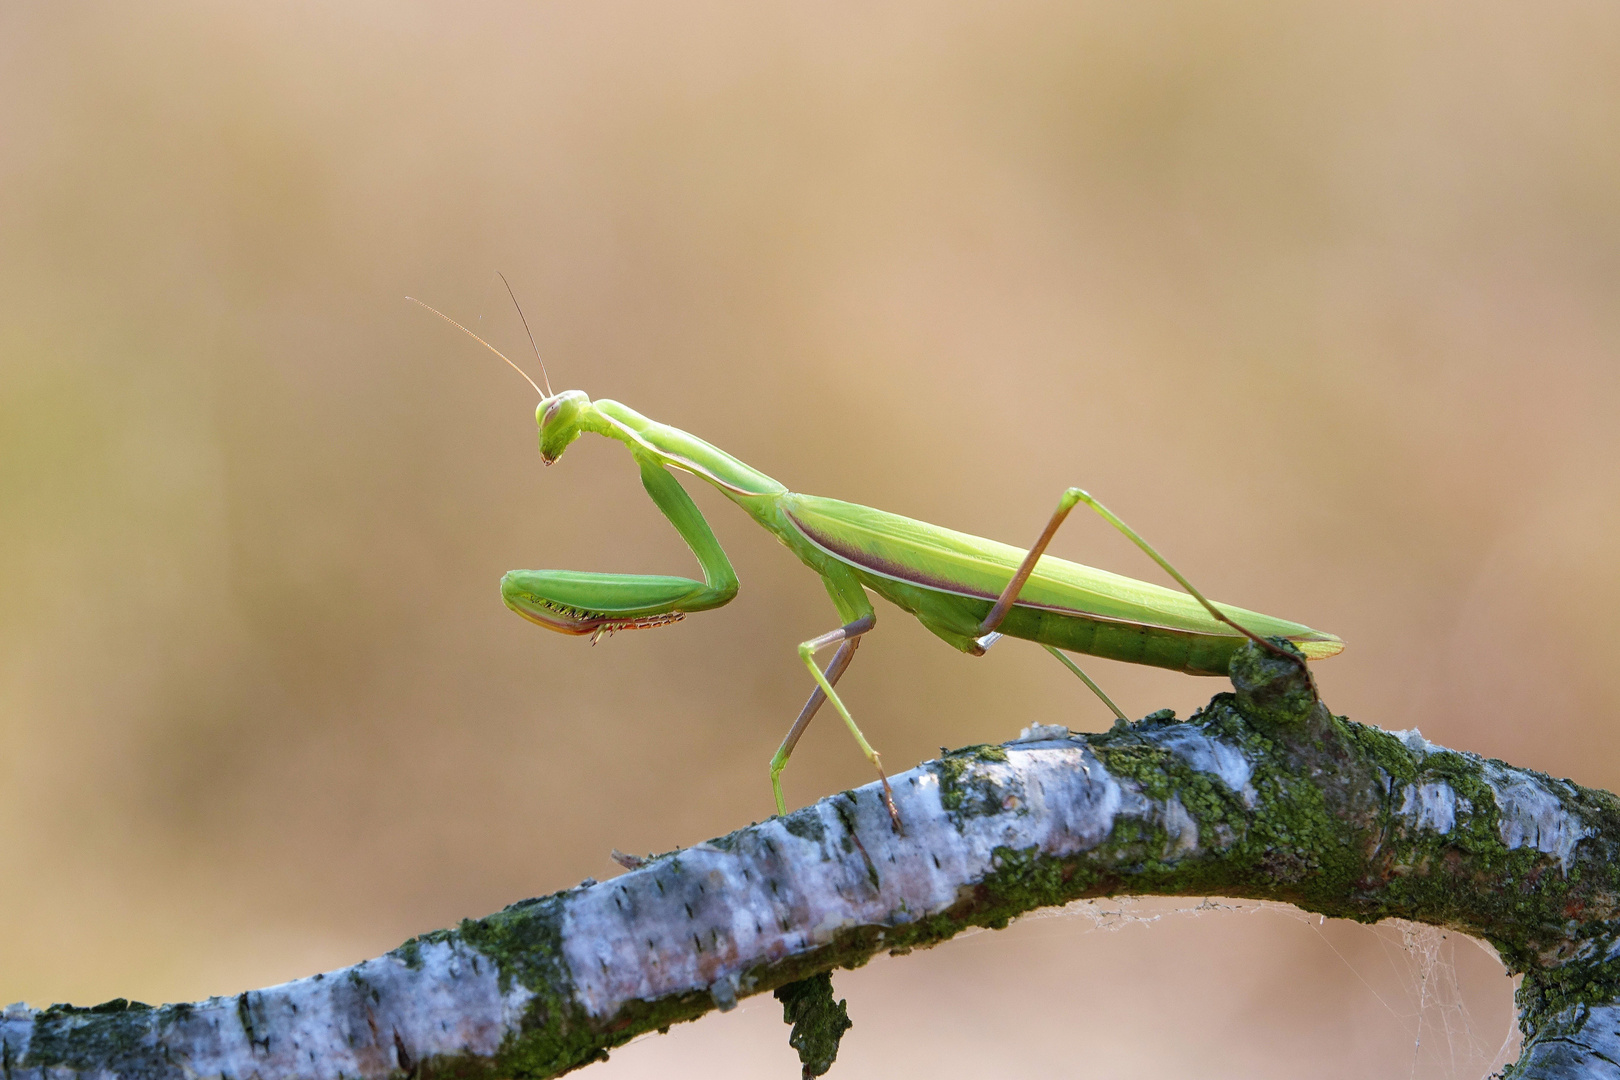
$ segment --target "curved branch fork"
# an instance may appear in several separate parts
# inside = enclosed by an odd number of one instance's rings
[[[1491,941],[1510,970],[1526,975],[1519,999],[1526,1049],[1508,1077],[1620,1077],[1620,803],[1610,794],[1432,745],[1416,732],[1388,733],[1329,715],[1294,664],[1250,646],[1233,661],[1234,687],[1184,723],[1164,712],[1094,737],[1038,725],[1012,743],[964,748],[894,778],[894,794],[906,832],[895,832],[876,785],[842,793],[795,812],[647,862],[614,879],[519,903],[489,917],[426,935],[354,967],[231,998],[153,1008],[118,1000],[91,1009],[10,1007],[0,1017],[0,1059],[6,1080],[67,1080],[74,1076],[285,1078],[547,1077],[604,1057],[611,1046],[818,972],[935,944],[971,926],[1001,927],[1020,913],[1085,897],[1124,893],[1262,898],[1368,922],[1392,916],[1447,927]]]

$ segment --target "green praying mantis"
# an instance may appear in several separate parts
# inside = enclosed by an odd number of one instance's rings
[[[710,526],[670,469],[700,477],[774,535],[822,580],[842,625],[797,647],[815,686],[769,765],[777,812],[787,813],[780,777],[795,746],[822,704],[829,700],[880,779],[895,827],[901,826],[879,753],[870,745],[835,688],[876,617],[869,591],[914,616],[930,631],[965,654],[980,656],[1003,635],[1038,643],[1078,676],[1123,721],[1124,714],[1066,653],[1079,653],[1201,675],[1225,675],[1232,655],[1246,640],[1293,657],[1268,638],[1286,639],[1308,660],[1333,656],[1345,647],[1340,638],[1297,623],[1210,601],[1125,522],[1081,488],[1068,488],[1034,545],[1026,550],[857,504],[798,493],[700,438],[610,400],[593,400],[579,389],[553,393],[541,360],[545,389],[481,337],[431,307],[409,298],[460,329],[518,370],[542,398],[536,410],[542,463],[551,465],[584,433],[615,439],[630,451],[648,495],[689,546],[701,568],[704,579],[554,570],[513,570],[502,577],[501,594],[512,611],[547,629],[597,640],[618,631],[662,626],[729,603],[738,593],[739,580]],[[1185,590],[1178,591],[1042,554],[1071,510],[1084,503],[1147,554]],[[839,648],[824,670],[815,656],[835,644]]]

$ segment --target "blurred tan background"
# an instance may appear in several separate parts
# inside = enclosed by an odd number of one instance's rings
[[[7,4],[0,8],[0,867],[0,1001],[184,1000],[283,981],[380,953],[410,935],[616,870],[606,852],[663,850],[720,834],[771,812],[766,763],[809,688],[792,646],[837,621],[817,579],[712,492],[689,485],[736,561],[744,591],[728,609],[590,646],[524,624],[499,603],[499,574],[517,566],[692,574],[693,561],[644,496],[623,448],[593,439],[543,471],[534,446],[533,393],[497,360],[401,298],[422,296],[521,358],[527,345],[492,270],[510,275],[560,387],[578,387],[689,429],[791,485],[1023,544],[1069,483],[1098,492],[1214,596],[1341,633],[1351,648],[1318,670],[1329,704],[1359,720],[1620,789],[1620,584],[1613,555],[1620,514],[1620,10],[1603,3],[1473,3],[1178,3]],[[1510,1026],[1510,982],[1465,940],[1428,967],[1389,929],[1218,911],[1097,934],[1081,916],[1036,920],[838,977],[856,1021],[835,1076],[1480,1077]],[[1103,728],[1101,707],[1040,650],[1011,642],[973,662],[884,608],[845,685],[857,716],[893,768],[1040,721]],[[766,999],[620,1051],[601,1077],[796,1075],[776,1004]],[[869,778],[846,734],[826,721],[808,735],[785,779],[796,804]],[[1196,707],[1222,684],[1099,662],[1094,673],[1132,713]],[[1147,578],[1152,566],[1090,520],[1059,536],[1058,553]]]

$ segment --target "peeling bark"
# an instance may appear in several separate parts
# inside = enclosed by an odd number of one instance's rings
[[[1394,917],[1450,928],[1489,941],[1523,982],[1518,999],[1525,1050],[1504,1077],[1620,1079],[1620,800],[1608,793],[1333,716],[1314,696],[1296,665],[1251,647],[1233,659],[1233,687],[1184,723],[1163,712],[1091,737],[1037,725],[1012,743],[962,748],[893,778],[905,834],[896,833],[874,784],[708,842],[648,860],[614,879],[515,904],[494,915],[423,936],[355,967],[229,998],[155,1008],[119,1000],[89,1009],[9,1007],[0,1017],[0,1062],[7,1080],[69,1080],[70,1076],[298,1078],[550,1077],[599,1059],[630,1038],[875,955],[934,945],[972,926],[998,927],[1034,908],[1120,893],[1277,899],[1317,913],[1369,922]]]

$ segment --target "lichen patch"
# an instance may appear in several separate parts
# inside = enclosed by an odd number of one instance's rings
[[[1510,849],[1528,847],[1557,857],[1562,870],[1567,873],[1573,860],[1576,847],[1585,838],[1594,835],[1594,831],[1564,809],[1560,798],[1526,773],[1508,769],[1494,762],[1486,762],[1483,771],[1485,782],[1492,790],[1498,809],[1498,831],[1503,844]]]
[[[1432,752],[1444,752],[1445,748],[1429,742],[1417,728],[1388,732],[1399,740],[1410,750],[1420,758]]]
[[[1168,840],[1164,854],[1165,859],[1177,858],[1197,851],[1199,844],[1199,827],[1197,821],[1190,815],[1178,796],[1172,795],[1164,804],[1162,820]]]
[[[1157,742],[1181,758],[1193,769],[1216,776],[1232,793],[1243,795],[1248,806],[1254,806],[1255,791],[1250,785],[1253,774],[1253,765],[1240,747],[1221,740],[1212,738],[1194,724],[1186,724],[1167,730],[1157,736]]]
[[[1458,797],[1450,784],[1443,782],[1427,782],[1419,784],[1407,784],[1402,789],[1402,802],[1396,813],[1418,829],[1431,831],[1442,835],[1449,834],[1455,827],[1458,809]]]

